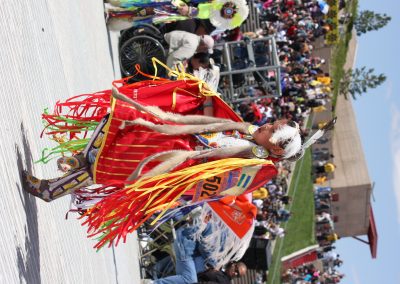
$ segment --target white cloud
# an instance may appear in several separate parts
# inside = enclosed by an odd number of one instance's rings
[[[387,89],[385,95],[385,99],[388,100],[392,97],[393,91],[393,82],[390,80],[388,80],[387,83]]]
[[[397,218],[400,225],[400,111],[397,107],[393,105],[391,111],[392,115],[391,128],[391,138],[390,136],[393,165],[393,188],[396,200],[397,208]]]
[[[351,269],[352,273],[352,278],[354,279],[352,279],[354,284],[361,284],[360,278],[358,272],[354,266],[353,265]]]

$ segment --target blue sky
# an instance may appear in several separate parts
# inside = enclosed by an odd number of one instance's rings
[[[386,13],[392,17],[392,21],[384,28],[378,31],[370,32],[358,37],[358,45],[356,67],[364,66],[374,68],[376,73],[384,73],[387,77],[386,82],[378,88],[371,90],[352,103],[354,108],[371,179],[375,182],[373,206],[378,233],[378,258],[372,261],[368,246],[352,238],[342,239],[337,243],[337,251],[345,263],[339,270],[347,275],[342,283],[362,284],[377,283],[400,283],[400,272],[398,261],[400,254],[400,97],[397,93],[400,87],[400,0],[359,0],[359,10],[372,10],[379,13]]]

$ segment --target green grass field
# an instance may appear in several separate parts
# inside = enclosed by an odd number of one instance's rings
[[[308,149],[302,160],[297,162],[289,190],[289,194],[293,199],[292,204],[288,208],[294,214],[287,223],[285,229],[287,233],[283,239],[278,239],[276,242],[271,265],[268,272],[268,284],[276,284],[280,283],[281,266],[281,259],[282,257],[316,243],[314,231],[315,230],[314,213],[313,185],[311,175],[312,166],[311,151]],[[344,67],[347,55],[349,43],[352,37],[353,23],[357,16],[358,0],[353,0],[346,8],[346,12],[353,14],[346,26],[345,31],[339,42],[335,47],[330,60],[330,73],[333,83],[333,98],[332,103],[335,107],[337,97],[339,93],[339,83],[344,74]],[[309,119],[308,128],[311,125]]]
[[[289,195],[292,196],[292,203],[287,207],[293,214],[289,221],[285,224],[283,226],[287,232],[284,239],[277,239],[270,269],[268,275],[268,284],[276,283],[280,283],[281,264],[280,259],[284,256],[311,245],[315,244],[314,231],[314,211],[313,186],[311,174],[311,151],[307,150],[302,160],[297,162],[289,190]]]

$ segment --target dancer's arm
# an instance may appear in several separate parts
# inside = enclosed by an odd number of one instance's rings
[[[172,127],[168,124],[155,124],[149,121],[147,121],[141,118],[139,118],[132,121],[123,121],[119,129],[123,129],[127,126],[134,125],[139,125],[144,126],[155,131],[169,135],[192,134],[196,134],[212,132],[217,132],[233,130],[237,130],[242,133],[249,134],[249,127],[251,124],[244,122],[230,122],[214,123],[210,123],[202,125],[196,124],[188,124],[180,125],[177,127]]]
[[[181,115],[179,114],[166,112],[155,106],[144,106],[128,97],[126,95],[122,94],[115,88],[113,88],[112,93],[113,97],[120,100],[130,104],[136,108],[137,110],[145,112],[150,114],[164,121],[168,121],[177,123],[182,124],[202,124],[221,123],[225,123],[223,122],[229,123],[234,122],[229,119],[217,118],[211,116],[201,115]]]
[[[210,96],[206,97],[205,102],[203,104],[203,112],[205,116],[209,116],[213,117],[214,115],[214,111],[212,97],[208,97]]]

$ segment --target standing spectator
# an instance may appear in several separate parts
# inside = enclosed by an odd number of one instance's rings
[[[198,35],[183,31],[173,31],[164,35],[164,37],[169,46],[168,56],[167,61],[167,65],[172,68],[178,63],[188,59],[192,57],[196,52],[207,52],[211,55],[213,51],[214,41],[212,37],[207,35],[199,36]]]

